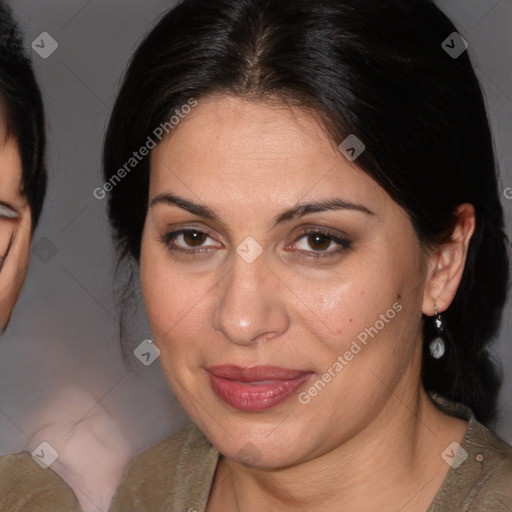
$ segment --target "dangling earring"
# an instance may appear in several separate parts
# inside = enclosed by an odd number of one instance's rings
[[[445,343],[443,337],[443,333],[445,329],[444,321],[441,316],[438,312],[436,305],[434,305],[435,309],[435,313],[434,322],[437,333],[437,335],[431,342],[429,346],[430,352],[434,359],[438,359],[442,358],[445,353]]]

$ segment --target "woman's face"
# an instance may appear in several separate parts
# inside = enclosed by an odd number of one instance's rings
[[[12,138],[6,138],[3,132],[3,127],[0,126],[0,330],[5,329],[22,287],[26,275],[29,258],[31,235],[31,219],[30,208],[26,199],[22,193],[22,167],[17,142]]]
[[[395,390],[418,393],[421,346],[421,322],[428,263],[408,216],[377,183],[351,163],[328,138],[313,117],[300,110],[254,103],[229,97],[203,100],[152,153],[148,212],[143,233],[140,278],[155,343],[161,351],[160,362],[170,386],[196,424],[225,456],[261,467],[282,467],[322,455],[347,441],[400,406]]]

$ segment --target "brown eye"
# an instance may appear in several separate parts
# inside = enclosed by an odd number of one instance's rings
[[[336,257],[345,251],[351,249],[352,245],[351,241],[346,237],[340,234],[328,231],[313,230],[309,230],[302,233],[288,249],[297,252],[301,257],[308,258],[312,258],[317,261],[320,258]]]
[[[315,251],[323,251],[327,250],[330,246],[332,242],[332,237],[323,234],[317,233],[308,235],[307,242],[309,247]]]
[[[208,237],[204,232],[190,230],[183,233],[183,240],[187,246],[195,247],[203,245],[208,238]]]
[[[161,241],[166,245],[169,250],[176,251],[192,255],[205,254],[222,248],[222,245],[214,238],[206,232],[199,229],[187,228],[168,233],[161,237]]]

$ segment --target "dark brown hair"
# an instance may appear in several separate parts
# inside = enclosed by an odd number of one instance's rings
[[[359,167],[381,185],[395,201],[407,211],[421,241],[429,248],[446,239],[453,227],[453,210],[462,203],[472,203],[476,210],[476,231],[471,241],[464,274],[456,297],[444,316],[450,335],[446,356],[436,361],[428,354],[428,345],[434,334],[430,317],[424,320],[425,341],[423,387],[470,406],[480,421],[489,424],[495,417],[500,378],[487,350],[499,327],[509,279],[509,266],[502,208],[500,203],[492,139],[481,89],[466,51],[455,59],[441,45],[457,28],[431,0],[185,0],[165,15],[134,54],[114,107],[104,144],[104,177],[108,182],[161,123],[190,99],[218,93],[263,101],[278,97],[285,103],[306,107],[324,118],[327,131],[337,145],[352,133],[364,142],[367,150],[356,160]],[[138,261],[144,220],[147,209],[150,164],[148,158],[113,188],[109,200],[109,215],[119,246],[121,258],[131,257]]]
[[[8,137],[13,137],[18,143],[22,166],[22,192],[26,197],[31,210],[32,222],[32,227],[34,231],[40,216],[46,191],[47,179],[45,160],[45,145],[46,139],[44,110],[40,91],[36,81],[30,60],[26,54],[23,45],[22,37],[9,9],[5,3],[0,0],[0,114]]]

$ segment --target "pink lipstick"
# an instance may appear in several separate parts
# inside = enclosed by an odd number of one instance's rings
[[[261,412],[276,406],[290,397],[310,378],[313,373],[308,371],[294,370],[272,366],[241,367],[232,365],[222,365],[206,368],[210,381],[212,389],[222,401],[238,410],[253,412]]]

